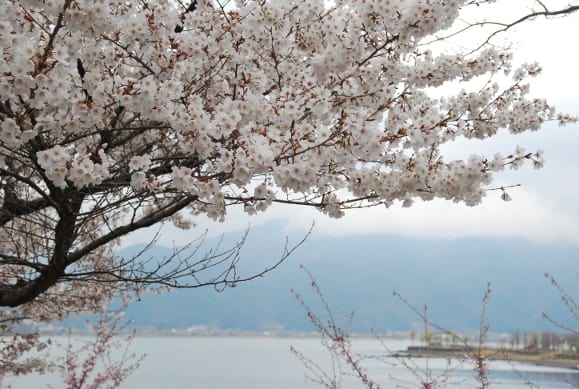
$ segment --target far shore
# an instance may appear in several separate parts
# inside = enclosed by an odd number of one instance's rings
[[[471,358],[479,356],[483,356],[488,360],[497,360],[531,364],[541,366],[567,369],[574,370],[579,370],[579,360],[578,355],[568,352],[563,352],[551,350],[545,351],[535,350],[531,351],[500,349],[488,347],[481,348],[457,346],[411,346],[404,352],[393,353],[393,356],[398,357],[426,358],[430,357],[443,358]]]

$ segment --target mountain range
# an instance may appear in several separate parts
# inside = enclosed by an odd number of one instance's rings
[[[257,279],[220,291],[210,287],[191,289],[175,289],[160,295],[144,295],[129,306],[127,313],[136,326],[165,330],[173,328],[203,327],[224,330],[257,331],[310,331],[315,330],[303,308],[290,291],[295,289],[317,315],[325,319],[328,315],[313,289],[308,274],[298,265],[303,265],[315,280],[339,324],[345,326],[352,311],[351,331],[363,333],[404,330],[419,327],[422,320],[411,307],[422,313],[427,306],[428,319],[452,331],[471,331],[479,328],[485,289],[490,285],[490,297],[485,309],[485,318],[493,332],[532,331],[557,331],[556,327],[542,317],[544,313],[564,325],[578,328],[576,318],[561,301],[561,291],[544,276],[546,272],[550,273],[567,294],[579,301],[579,247],[568,243],[538,243],[520,239],[466,238],[451,240],[438,240],[378,235],[364,235],[335,238],[316,235],[315,228],[312,235],[286,260],[276,269]],[[238,274],[251,275],[274,263],[284,250],[285,238],[283,226],[275,222],[252,228],[242,248]],[[200,251],[228,247],[244,235],[241,231],[218,238],[206,239]],[[171,253],[173,249],[154,245],[145,255],[158,260]],[[129,256],[140,250],[143,246],[131,246],[121,250],[118,255]],[[288,241],[298,241],[304,236],[293,232]]]

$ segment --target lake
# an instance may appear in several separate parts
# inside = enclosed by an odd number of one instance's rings
[[[209,389],[235,388],[240,389],[309,389],[320,388],[320,385],[306,380],[306,368],[290,351],[290,346],[294,347],[329,373],[331,372],[331,357],[316,338],[259,337],[243,336],[218,337],[138,337],[133,340],[131,350],[139,354],[147,354],[139,369],[122,385],[122,389],[190,389],[194,388]],[[569,370],[495,361],[490,364],[492,388],[509,389],[528,388],[525,379],[542,388],[570,388],[572,383],[579,385],[579,371]],[[364,362],[371,377],[384,388],[419,388],[419,382],[412,371],[393,358],[375,358],[385,355],[384,346],[374,339],[354,339],[354,349],[359,353],[375,357]],[[446,374],[448,364],[445,359],[415,359],[409,362],[417,364],[411,370],[428,371],[439,382],[446,382],[440,387],[461,388],[477,388],[472,365],[455,361],[449,366],[452,370],[448,378]],[[63,387],[56,375],[22,377],[13,381],[13,389],[28,388],[43,388],[50,384],[57,388]],[[365,388],[353,377],[347,375],[342,377],[342,389]],[[403,350],[409,345],[409,341],[387,340],[386,345],[390,351]]]

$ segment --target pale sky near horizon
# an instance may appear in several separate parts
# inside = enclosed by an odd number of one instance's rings
[[[410,208],[403,208],[399,205],[350,211],[341,219],[330,219],[319,212],[305,207],[275,205],[264,213],[253,217],[246,216],[240,208],[229,208],[225,223],[214,223],[202,218],[195,219],[199,226],[186,232],[169,226],[163,229],[158,243],[164,245],[179,245],[187,243],[207,229],[210,235],[245,229],[250,224],[254,226],[273,220],[282,220],[286,228],[284,234],[296,235],[298,231],[307,229],[315,219],[315,235],[385,234],[448,239],[467,236],[506,237],[517,237],[546,242],[567,242],[579,245],[579,123],[560,128],[556,123],[548,123],[538,132],[514,136],[506,134],[481,142],[457,142],[444,148],[448,156],[457,156],[475,153],[492,155],[496,152],[511,153],[518,144],[529,151],[544,150],[546,163],[543,169],[535,170],[529,165],[517,171],[509,172],[498,177],[494,186],[519,184],[523,186],[508,191],[513,200],[509,202],[501,201],[499,191],[489,192],[483,204],[472,208],[440,200],[416,204]],[[548,99],[559,111],[579,116],[579,54],[573,41],[579,37],[579,12],[567,17],[549,20],[536,20],[520,26],[499,38],[507,38],[514,43],[515,62],[537,61],[543,66],[543,74],[531,82],[531,95]],[[126,244],[149,241],[152,231],[141,231],[127,239]],[[529,4],[533,1],[517,0],[508,4]],[[566,2],[554,1],[564,6]]]

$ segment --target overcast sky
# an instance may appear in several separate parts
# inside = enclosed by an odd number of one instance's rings
[[[341,219],[330,219],[315,210],[297,206],[274,206],[265,213],[254,217],[248,217],[239,209],[229,208],[226,223],[212,223],[202,218],[197,220],[198,227],[189,231],[180,231],[171,227],[164,229],[159,243],[165,245],[184,244],[208,227],[210,235],[246,228],[250,224],[254,226],[275,219],[282,220],[286,227],[286,234],[294,235],[292,231],[307,229],[314,219],[316,223],[315,234],[336,235],[373,233],[434,238],[453,238],[467,236],[523,237],[533,240],[553,242],[562,241],[579,244],[579,124],[562,127],[549,123],[539,132],[513,136],[504,134],[484,142],[456,142],[445,149],[447,156],[458,156],[472,153],[492,155],[496,152],[510,153],[519,144],[529,151],[544,150],[546,163],[542,170],[534,170],[531,166],[499,176],[495,185],[522,184],[520,188],[512,189],[509,193],[514,200],[507,202],[501,201],[499,192],[490,192],[482,205],[472,208],[443,201],[420,202],[410,208],[402,208],[398,205],[386,209],[382,207],[351,211]],[[538,20],[519,26],[515,31],[501,37],[513,41],[516,62],[539,61],[543,67],[543,74],[532,81],[531,92],[533,96],[546,98],[561,111],[579,116],[579,56],[576,39],[579,35],[579,12],[569,17],[546,21]],[[127,243],[144,242],[150,239],[150,232],[141,232],[128,239]],[[498,2],[512,5],[533,3],[527,0]],[[567,2],[550,1],[562,4]]]

